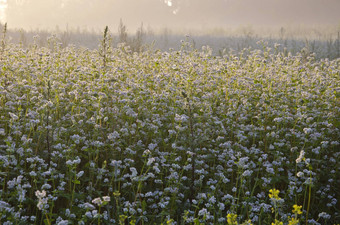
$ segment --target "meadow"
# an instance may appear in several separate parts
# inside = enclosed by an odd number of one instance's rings
[[[295,54],[273,51],[263,43],[259,43],[261,50],[244,49],[239,53],[214,56],[209,46],[198,50],[185,40],[179,50],[160,51],[150,47],[135,53],[127,45],[121,44],[116,48],[111,47],[108,36],[104,35],[100,48],[92,50],[70,46],[63,48],[55,37],[50,37],[45,48],[32,44],[28,47],[2,42],[0,60],[0,224],[230,224],[335,224],[340,222],[340,142],[340,58],[315,60],[315,55],[302,52]]]

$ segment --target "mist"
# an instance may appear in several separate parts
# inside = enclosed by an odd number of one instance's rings
[[[260,26],[284,26],[297,24],[308,25],[340,25],[340,0],[334,0],[256,0],[171,0],[58,0],[0,0],[0,18],[2,23],[7,22],[10,28],[38,29],[37,28],[49,29],[69,27],[75,28],[100,29],[107,25],[111,27],[117,27],[121,18],[127,26],[129,31],[133,32],[143,23],[145,27],[149,27],[155,29],[162,28],[179,29],[201,29],[222,28],[235,27],[243,25]]]

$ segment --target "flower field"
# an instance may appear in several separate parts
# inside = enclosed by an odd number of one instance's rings
[[[91,50],[70,47],[62,48],[52,38],[48,48],[36,47],[22,48],[18,45],[6,45],[0,56],[0,224],[337,224],[340,220],[340,60],[314,60],[313,56],[273,54],[265,46],[262,51],[246,49],[243,53],[215,58],[208,47],[199,51],[191,48],[184,42],[181,50],[165,52],[148,49],[139,53],[133,53],[124,45],[113,49],[106,46],[99,50]]]

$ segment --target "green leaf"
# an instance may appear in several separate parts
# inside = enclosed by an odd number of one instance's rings
[[[80,184],[80,181],[78,180],[73,180],[73,183],[76,184]]]

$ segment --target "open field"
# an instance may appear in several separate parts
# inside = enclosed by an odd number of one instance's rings
[[[16,45],[2,43],[0,57],[0,224],[230,224],[332,224],[340,222],[340,142],[340,60],[315,60],[312,54],[271,53],[265,45],[259,50],[245,50],[240,54],[221,57],[212,56],[208,46],[199,51],[192,48],[191,43],[183,42],[180,50],[165,52],[150,49],[134,54],[125,44],[113,49],[104,35],[100,50],[69,47],[63,48],[54,37],[50,38],[45,48],[32,45],[26,48]]]

